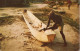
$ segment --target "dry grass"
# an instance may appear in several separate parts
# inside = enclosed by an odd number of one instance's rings
[[[4,17],[0,17],[0,26],[5,25],[9,25],[7,24],[11,25],[15,20],[16,19],[12,16],[8,16]]]

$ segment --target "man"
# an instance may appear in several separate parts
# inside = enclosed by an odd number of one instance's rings
[[[64,26],[61,16],[57,15],[54,13],[53,9],[51,12],[48,14],[49,16],[48,24],[47,27],[44,29],[43,30],[51,29],[54,30],[58,28],[60,29],[60,33],[61,34],[64,41],[64,46],[66,46],[68,44],[66,43],[65,36],[63,32],[63,26]],[[52,27],[49,27],[50,23],[51,20],[53,20],[54,23],[55,23]],[[48,27],[49,27],[49,28]]]
[[[68,6],[69,11],[72,3],[71,0],[67,0]]]

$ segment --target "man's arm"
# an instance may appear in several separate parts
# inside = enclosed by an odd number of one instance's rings
[[[46,28],[49,27],[51,18],[50,15],[52,12],[51,10],[48,15],[49,17],[48,23]]]
[[[49,17],[52,12],[51,10],[48,14]]]
[[[40,31],[45,30],[43,31],[47,30],[47,26],[48,28],[50,24],[50,19],[51,21],[50,16],[48,22],[48,23],[46,28],[44,28],[38,31],[42,32]]]
[[[40,29],[42,30],[38,30],[40,31],[45,30],[43,31],[47,30],[47,26],[48,27],[49,27],[51,18],[50,19],[50,15],[52,12],[52,11],[48,14],[49,18],[48,23],[46,27],[46,28]]]
[[[49,27],[51,18],[49,17],[48,23],[46,28]]]

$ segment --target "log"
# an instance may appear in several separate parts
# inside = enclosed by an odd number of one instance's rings
[[[49,30],[39,32],[41,31],[38,30],[45,28],[47,26],[35,16],[33,15],[31,11],[26,11],[28,12],[23,12],[23,17],[32,35],[38,40],[42,42],[53,42],[54,39],[56,34],[53,30],[49,29]]]

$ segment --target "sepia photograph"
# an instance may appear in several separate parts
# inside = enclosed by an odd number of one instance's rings
[[[80,5],[80,1],[78,0],[0,0],[0,51],[80,51],[80,47],[79,46],[80,42],[78,41],[80,41],[79,28],[80,24],[79,26],[80,20],[79,22],[80,17],[79,12],[80,14],[80,9],[79,11]]]

